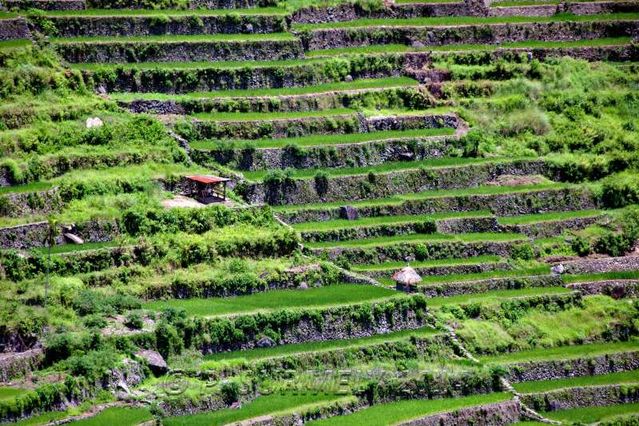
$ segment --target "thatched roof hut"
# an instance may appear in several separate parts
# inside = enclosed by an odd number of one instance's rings
[[[400,288],[408,291],[413,285],[417,284],[422,281],[421,277],[411,266],[406,266],[393,274],[392,278],[397,284],[397,288],[400,289]]]

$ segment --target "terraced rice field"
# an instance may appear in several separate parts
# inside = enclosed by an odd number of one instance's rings
[[[4,0],[0,17],[0,424],[170,425],[281,424],[352,425],[464,425],[637,423],[639,393],[639,255],[639,176],[635,159],[639,143],[639,4],[635,0],[604,2],[403,0],[389,3],[295,0],[34,0],[28,4]]]

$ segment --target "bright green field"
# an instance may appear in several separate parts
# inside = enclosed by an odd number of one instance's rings
[[[352,414],[334,417],[323,420],[307,423],[311,425],[324,426],[330,425],[357,426],[384,426],[438,413],[457,410],[462,408],[505,401],[512,397],[506,393],[495,393],[467,397],[432,400],[407,400],[384,404],[379,404]]]
[[[634,370],[604,375],[600,375],[577,377],[566,379],[528,382],[513,384],[516,390],[523,393],[529,393],[544,392],[558,389],[574,387],[630,383],[639,383],[639,370]]]
[[[388,77],[390,78],[370,79],[356,79],[350,82],[345,82],[329,83],[312,86],[237,90],[216,91],[206,92],[194,92],[177,95],[158,93],[125,93],[113,94],[111,98],[126,101],[143,99],[148,100],[189,100],[207,98],[234,97],[279,96],[285,96],[300,95],[341,91],[390,88],[395,87],[417,86],[417,81],[408,77]]]
[[[577,274],[573,275],[567,274],[562,275],[563,281],[567,283],[586,282],[606,280],[619,280],[630,279],[632,280],[639,279],[639,271],[622,271],[618,272],[611,272],[591,274]]]
[[[353,347],[362,347],[405,339],[411,336],[425,337],[434,335],[440,332],[430,328],[424,328],[416,330],[408,330],[362,338],[346,339],[312,342],[297,344],[285,345],[273,347],[229,352],[223,352],[205,356],[205,360],[201,366],[202,370],[216,365],[221,361],[236,361],[243,360],[250,361],[260,359],[278,357],[310,352],[318,352],[335,350]]]
[[[456,242],[463,243],[488,241],[486,242],[512,241],[523,240],[527,238],[524,235],[511,233],[475,233],[471,234],[419,234],[401,235],[389,237],[382,237],[354,240],[347,240],[336,242],[327,242],[305,243],[305,246],[312,248],[351,247],[364,247],[389,245],[405,243],[434,242]]]
[[[404,19],[359,19],[350,21],[315,24],[300,24],[294,25],[294,29],[309,29],[356,28],[376,26],[384,26],[388,27],[397,26],[447,26],[470,25],[479,25],[507,23],[548,22],[562,22],[566,21],[577,22],[609,21],[624,20],[634,20],[639,19],[639,13],[619,13],[617,14],[583,15],[559,14],[545,17],[535,16],[480,17],[463,16],[447,17],[432,17]]]
[[[369,217],[353,220],[341,219],[319,222],[306,222],[292,225],[293,228],[301,232],[312,231],[321,231],[381,225],[396,225],[410,223],[416,223],[431,220],[440,220],[456,218],[475,218],[488,217],[492,216],[491,211],[470,211],[466,212],[446,212],[423,215],[413,215],[381,216]]]
[[[588,424],[606,420],[611,420],[616,417],[635,413],[639,413],[639,403],[633,403],[629,404],[622,404],[598,407],[591,407],[541,413],[546,417],[556,420],[584,424]]]
[[[184,308],[189,315],[210,316],[256,312],[276,310],[284,308],[299,308],[328,306],[361,302],[392,297],[402,297],[395,291],[381,287],[362,285],[336,285],[304,290],[281,290],[258,293],[250,295],[227,298],[191,299],[174,299],[166,301],[155,301],[144,304],[145,309],[160,310],[170,307],[175,308]]]
[[[484,256],[480,256],[468,258],[453,258],[437,260],[415,261],[409,263],[414,268],[423,268],[443,266],[472,265],[491,263],[495,263],[504,260],[498,256],[486,255]],[[394,270],[406,266],[407,262],[385,262],[377,264],[357,265],[352,266],[352,270],[363,271],[377,271]]]
[[[538,349],[511,353],[497,356],[485,357],[479,358],[482,362],[494,364],[499,363],[511,363],[552,359],[572,359],[584,357],[594,357],[607,354],[622,352],[639,351],[639,341],[628,341],[630,342],[601,343]]]
[[[280,412],[285,412],[292,409],[307,406],[311,406],[318,403],[333,401],[340,399],[334,395],[310,394],[300,395],[287,395],[275,394],[266,396],[262,396],[250,402],[243,404],[240,409],[225,409],[206,413],[191,415],[165,418],[163,421],[163,426],[207,426],[228,424],[268,414]]]
[[[492,159],[476,158],[440,158],[417,161],[412,161],[384,163],[376,166],[343,168],[326,170],[330,176],[344,176],[359,175],[371,173],[387,173],[396,171],[417,169],[422,168],[432,169],[448,167],[460,167],[468,165],[489,163],[496,161]],[[291,171],[291,177],[301,179],[310,179],[314,177],[320,169],[295,169]],[[254,171],[250,172],[244,172],[244,176],[249,180],[258,181],[262,179],[267,175],[268,171]]]
[[[324,135],[314,135],[295,138],[273,139],[243,140],[226,140],[221,143],[239,147],[248,146],[253,146],[257,148],[281,148],[291,145],[305,147],[335,145],[388,140],[386,139],[407,138],[422,138],[436,136],[452,135],[456,131],[452,128],[443,127],[445,128],[437,128],[417,129],[402,131],[390,131],[363,133]],[[208,141],[195,141],[190,144],[193,149],[211,149],[218,148],[221,141]]]
[[[110,247],[114,247],[118,245],[118,243],[113,241],[107,242],[99,242],[79,244],[72,244],[72,243],[61,245],[56,245],[51,248],[51,254],[59,254],[98,249],[103,248]],[[33,250],[35,252],[41,254],[48,254],[48,248],[38,248]]]
[[[51,189],[53,185],[47,182],[35,182],[27,184],[21,185],[0,187],[0,195],[11,193],[19,193],[41,191]]]
[[[542,222],[558,221],[571,219],[591,217],[596,217],[601,215],[603,211],[597,210],[582,210],[578,211],[554,212],[539,214],[535,214],[515,216],[503,217],[499,217],[499,223],[506,225],[519,225]]]
[[[0,386],[0,401],[2,401],[12,399],[27,392],[25,389],[16,388],[14,387],[4,386]]]
[[[428,299],[428,307],[438,307],[446,305],[481,303],[485,305],[494,304],[507,300],[517,298],[523,298],[544,295],[567,294],[571,293],[571,291],[562,287],[539,287],[535,288],[530,288],[513,290],[491,291],[479,294],[470,294],[448,297],[436,297]]]
[[[78,421],[73,423],[74,425],[85,426],[94,426],[113,425],[132,426],[153,419],[153,417],[147,408],[134,408],[112,407],[104,410],[95,416],[90,418]]]
[[[195,42],[240,42],[263,41],[292,41],[297,39],[291,33],[269,33],[267,34],[222,34],[200,35],[165,35],[133,36],[119,37],[115,36],[85,37],[67,37],[51,38],[52,42],[57,43],[172,43]]]

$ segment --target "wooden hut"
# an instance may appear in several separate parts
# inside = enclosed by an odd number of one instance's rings
[[[406,266],[393,274],[391,278],[396,282],[396,289],[402,291],[408,292],[412,292],[416,290],[416,284],[422,281],[421,277],[411,266]]]

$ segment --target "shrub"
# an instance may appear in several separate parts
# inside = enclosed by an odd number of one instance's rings
[[[156,347],[159,353],[167,360],[172,355],[179,355],[184,348],[184,343],[177,330],[174,326],[165,321],[161,321],[156,328],[155,332],[156,342]]]
[[[511,252],[511,256],[513,259],[526,260],[531,260],[535,257],[535,253],[533,247],[528,243],[523,243],[521,244],[517,244],[512,247]]]
[[[324,196],[327,192],[329,187],[328,174],[323,170],[317,172],[314,178],[316,192],[320,197]]]
[[[605,206],[612,208],[617,208],[639,203],[639,174],[627,172],[610,176],[603,180],[602,187],[601,200]]]
[[[427,220],[415,224],[415,230],[417,233],[424,234],[431,234],[437,232],[437,226],[435,221],[431,219],[427,219]]]
[[[589,255],[591,252],[591,248],[590,243],[588,239],[581,236],[579,236],[572,240],[571,246],[574,252],[578,255],[583,257]]]
[[[134,329],[138,329],[138,330],[143,328],[144,324],[142,316],[137,312],[132,312],[127,315],[127,316],[124,323],[128,328]]]
[[[227,381],[222,384],[221,389],[222,398],[224,402],[228,405],[232,404],[234,402],[238,401],[240,397],[240,386],[237,382],[231,381]]]

